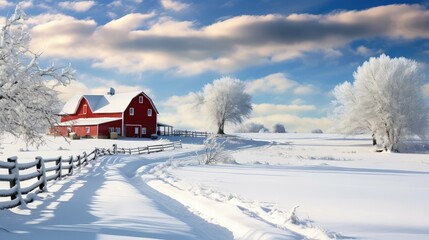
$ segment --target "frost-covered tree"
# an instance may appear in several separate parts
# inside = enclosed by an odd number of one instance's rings
[[[251,96],[244,92],[245,84],[238,79],[228,77],[224,77],[214,81],[210,84],[205,85],[203,91],[200,95],[200,101],[204,110],[209,118],[218,128],[217,134],[224,134],[224,128],[226,123],[239,124],[245,119],[248,118],[252,110],[251,101]]]
[[[423,76],[419,68],[419,64],[412,60],[401,57],[399,58],[391,58],[383,54],[379,58],[372,57],[355,71],[353,84],[346,82],[337,86],[333,92],[336,99],[335,103],[337,108],[333,111],[338,119],[337,129],[344,133],[353,134],[367,132],[371,133],[378,143],[382,145],[386,151],[399,151],[399,144],[405,137],[415,135],[422,137],[427,134],[428,124],[428,109],[423,98],[421,90]]]
[[[273,133],[285,133],[287,132],[283,124],[277,123],[273,125],[272,130]]]
[[[24,139],[27,145],[34,145],[38,146],[43,143],[43,139],[40,133],[44,131],[52,124],[56,121],[56,113],[58,112],[59,102],[56,92],[49,85],[67,84],[73,77],[73,71],[70,67],[62,68],[58,68],[53,65],[46,68],[41,68],[38,63],[39,55],[32,52],[29,48],[30,35],[25,29],[23,22],[25,15],[18,6],[14,13],[4,24],[1,28],[0,37],[0,134],[7,132],[12,134],[17,137]]]

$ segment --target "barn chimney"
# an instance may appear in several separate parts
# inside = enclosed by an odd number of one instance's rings
[[[115,89],[114,88],[110,88],[108,92],[107,93],[107,94],[112,96],[115,95]]]

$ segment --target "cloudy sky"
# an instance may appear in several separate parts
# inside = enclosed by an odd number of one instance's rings
[[[352,76],[357,67],[370,57],[384,53],[393,57],[402,56],[414,59],[426,66],[429,61],[429,1],[417,1],[307,0],[303,1],[289,0],[132,0],[75,1],[32,0],[20,3],[29,18],[27,22],[32,37],[31,49],[42,54],[43,63],[71,64],[77,70],[76,81],[62,91],[61,98],[66,101],[72,94],[85,93],[104,94],[110,86],[121,92],[142,90],[152,97],[160,111],[160,121],[173,125],[181,129],[208,129],[207,120],[199,114],[192,114],[196,108],[192,103],[192,93],[200,91],[204,85],[224,76],[231,76],[246,82],[246,91],[252,94],[254,111],[250,121],[263,124],[269,129],[275,122],[283,123],[288,131],[304,132],[316,128],[327,130],[332,123],[328,118],[332,98],[330,91],[339,83],[353,80]],[[1,21],[12,14],[18,1],[0,0]],[[429,83],[422,89],[429,98]]]

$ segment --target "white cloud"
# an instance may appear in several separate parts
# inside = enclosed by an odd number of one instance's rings
[[[294,114],[312,111],[316,111],[316,107],[312,105],[304,105],[294,104],[290,105],[274,104],[267,104],[253,104],[253,113],[248,121],[260,123],[269,128],[276,123],[284,123],[289,131],[309,132],[315,128],[320,128],[327,131],[331,125],[331,121],[327,118],[316,118],[300,117]],[[208,121],[208,120],[200,110],[196,104],[197,100],[195,93],[189,93],[188,95],[182,96],[175,96],[171,97],[166,101],[160,104],[161,113],[159,116],[159,121],[168,124],[175,126],[176,129],[191,130],[215,131],[216,127]],[[230,132],[234,130],[236,126],[228,125],[225,130]]]
[[[31,47],[36,51],[43,51],[44,56],[89,59],[93,61],[93,66],[101,68],[116,69],[122,72],[139,73],[146,71],[166,71],[171,70],[179,74],[192,75],[213,71],[226,74],[241,68],[279,62],[300,57],[309,52],[322,52],[328,57],[337,57],[342,53],[335,49],[356,40],[376,37],[412,39],[417,38],[429,39],[429,31],[426,26],[429,21],[429,11],[420,5],[409,5],[403,4],[383,6],[359,11],[345,11],[321,15],[301,14],[294,14],[287,16],[275,14],[260,16],[238,16],[203,26],[190,21],[179,21],[164,17],[155,18],[154,14],[130,14],[104,25],[98,25],[91,19],[80,20],[64,15],[50,22],[41,23],[33,28]],[[116,28],[108,27],[117,24]],[[116,5],[121,1],[114,1]],[[145,21],[150,17],[152,21]]]
[[[74,80],[69,84],[65,86],[61,85],[54,88],[58,93],[58,96],[61,101],[64,102],[68,101],[71,97],[75,95],[86,94],[91,94],[102,95],[106,94],[110,87],[114,88],[116,91],[116,93],[123,93],[137,91],[143,91],[149,96],[153,99],[154,97],[151,90],[146,88],[144,89],[140,86],[130,86],[121,84],[114,80],[108,80],[94,77],[85,75],[80,78],[90,79],[93,84],[89,86],[80,81]],[[49,83],[53,85],[53,82]]]
[[[96,2],[94,1],[63,1],[65,2],[60,2],[59,1],[58,6],[64,9],[70,10],[78,12],[83,12],[87,11],[91,8],[96,5]]]
[[[294,94],[299,95],[306,95],[311,94],[315,92],[316,92],[316,88],[312,85],[311,84],[307,85],[303,85],[299,86],[294,89]]]
[[[311,132],[312,129],[319,128],[326,132],[331,128],[333,124],[332,120],[326,117],[317,118],[305,117],[301,117],[296,115],[288,114],[274,114],[270,115],[251,117],[248,121],[261,123],[270,129],[274,124],[279,123],[283,124],[288,132]]]
[[[332,126],[331,120],[325,117],[318,118],[304,117],[297,115],[302,112],[306,112],[313,111],[317,110],[314,105],[306,105],[294,104],[290,105],[274,104],[253,104],[253,113],[248,121],[260,123],[264,125],[270,129],[274,124],[279,123],[284,124],[286,129],[290,132],[309,132],[315,128],[320,128],[326,131]]]
[[[303,105],[295,104],[291,105],[271,104],[264,103],[262,104],[253,104],[253,112],[252,116],[261,116],[270,115],[278,113],[288,113],[299,112],[316,110],[316,107],[313,105]]]
[[[429,83],[426,83],[423,87],[423,92],[424,96],[429,97]]]
[[[246,82],[246,92],[253,94],[264,93],[262,92],[269,93],[275,93],[277,94],[284,93],[289,90],[293,89],[293,93],[297,95],[305,95],[313,93],[317,90],[313,85],[309,84],[302,84],[298,82],[289,79],[282,73],[275,73],[264,77],[251,81]]]
[[[9,6],[13,6],[14,5],[13,3],[8,1],[9,0],[0,0],[0,8],[4,8]]]
[[[168,10],[179,11],[183,10],[189,7],[189,4],[183,3],[179,1],[171,0],[160,0],[163,7]]]
[[[110,7],[119,7],[123,6],[122,2],[120,0],[116,0],[107,5]]]
[[[172,96],[167,100],[159,104],[160,115],[158,115],[159,121],[168,124],[175,126],[176,129],[191,130],[211,131],[215,131],[215,126],[211,125],[207,118],[202,114],[199,108],[196,104],[197,100],[197,96],[193,93],[189,93],[188,95],[182,96]]]
[[[32,0],[28,0],[26,1],[22,1],[18,4],[20,5],[22,9],[26,9],[30,8],[34,6],[34,4]]]
[[[298,83],[294,81],[287,79],[285,75],[282,73],[276,73],[269,75],[262,78],[251,81],[246,83],[246,90],[247,92],[252,94],[260,92],[269,92],[282,93],[289,89],[298,85]]]

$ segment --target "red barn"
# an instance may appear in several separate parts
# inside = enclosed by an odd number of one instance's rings
[[[159,113],[151,99],[143,92],[135,92],[116,94],[112,88],[107,95],[79,95],[75,96],[68,101],[63,108],[60,114],[60,123],[55,126],[55,132],[59,133],[63,136],[67,136],[70,132],[74,132],[79,137],[108,138],[111,132],[116,132],[119,136],[132,137],[151,137],[151,135],[157,133],[157,114]]]

